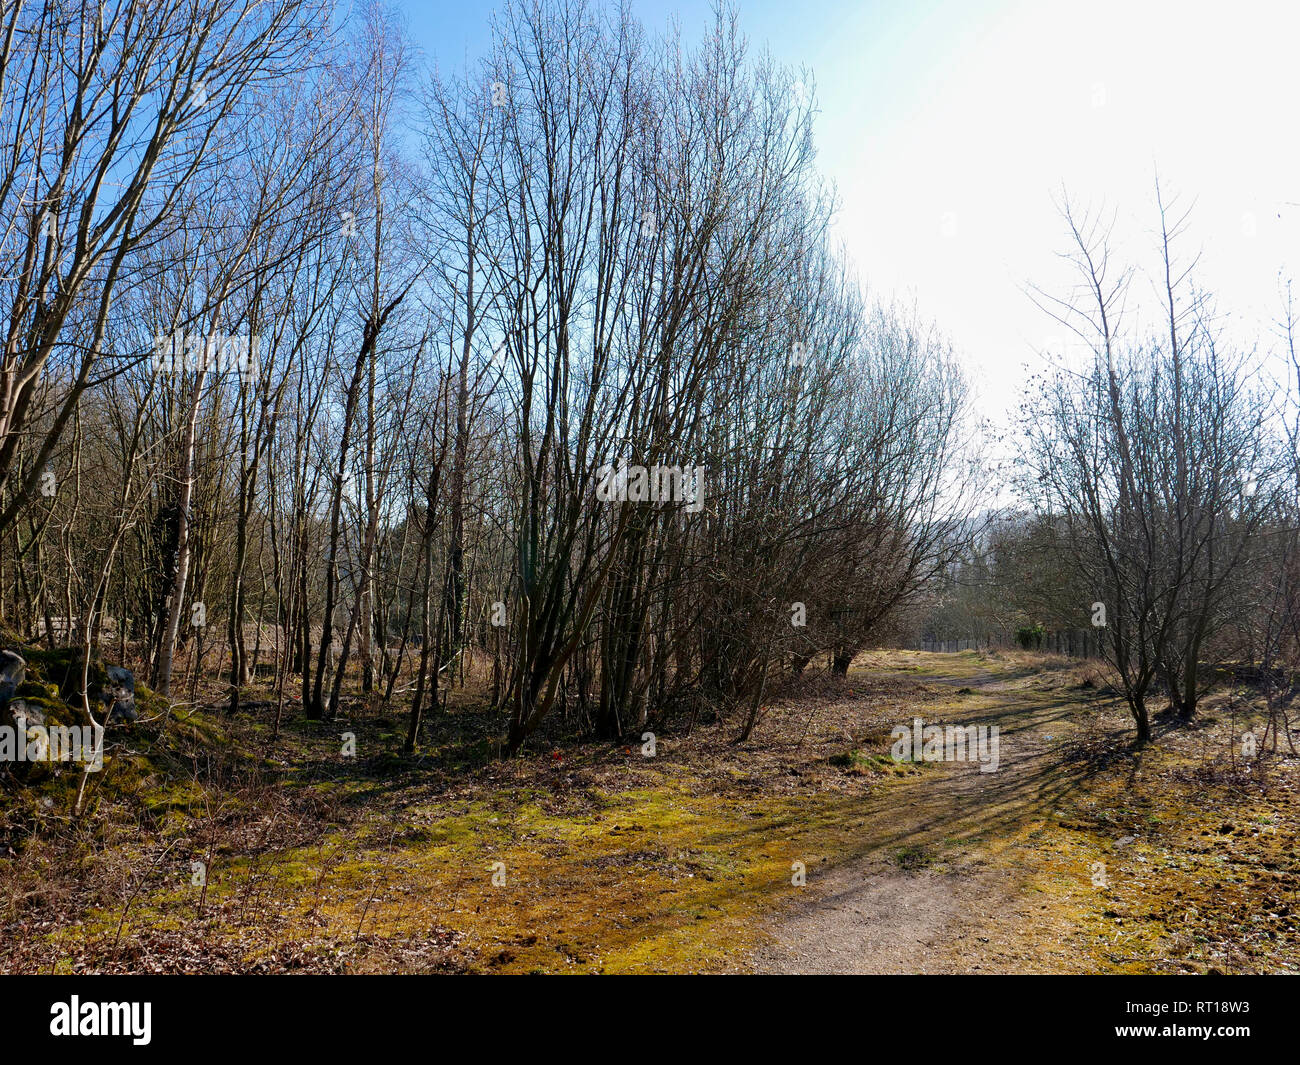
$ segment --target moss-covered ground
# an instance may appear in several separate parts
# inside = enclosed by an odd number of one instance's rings
[[[314,724],[287,708],[279,740],[272,739],[272,710],[237,716],[167,704],[143,690],[141,722],[112,732],[106,767],[87,782],[80,815],[72,809],[81,774],[72,766],[0,788],[0,971],[258,971],[687,972],[747,969],[795,907],[814,904],[826,871],[884,858],[903,876],[965,878],[975,869],[1003,871],[996,897],[970,879],[971,919],[982,929],[953,948],[950,968],[1046,971],[1283,971],[1299,968],[1296,758],[1240,759],[1233,737],[1263,727],[1258,709],[1224,685],[1192,728],[1161,724],[1155,744],[1133,750],[1123,707],[1094,668],[1031,654],[945,655],[890,651],[863,655],[845,680],[811,673],[774,697],[750,743],[735,745],[736,722],[716,721],[658,735],[653,758],[637,746],[543,741],[510,762],[494,759],[489,738],[499,728],[471,692],[458,696],[415,757],[399,754],[405,721],[397,708],[350,706],[347,720]],[[998,773],[890,758],[890,729],[919,715],[929,722],[1000,724],[1005,765]],[[64,687],[59,656],[30,660],[29,679],[55,705]]]

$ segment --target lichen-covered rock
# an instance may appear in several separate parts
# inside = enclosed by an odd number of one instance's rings
[[[26,677],[26,661],[15,652],[6,649],[0,651],[0,708],[6,706],[12,698],[16,689],[23,683]]]
[[[0,712],[0,765],[12,772],[19,778],[29,782],[44,775],[47,766],[27,761],[32,730],[46,725],[45,715],[36,707],[19,698],[6,699]]]
[[[135,701],[135,680],[132,672],[122,667],[110,666],[106,668],[107,682],[104,686],[102,696],[104,702],[111,705],[108,717],[108,723],[134,722],[138,716]]]
[[[26,731],[38,726],[45,727],[46,719],[42,711],[37,707],[28,703],[22,699],[15,698],[9,701],[0,712],[0,725],[7,726],[14,729],[17,734],[21,735]]]

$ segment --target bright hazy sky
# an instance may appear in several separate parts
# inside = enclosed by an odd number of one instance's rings
[[[768,47],[781,63],[810,68],[816,88],[819,168],[838,188],[842,204],[837,227],[870,290],[914,302],[951,337],[978,385],[981,412],[997,418],[1015,403],[1025,366],[1041,366],[1037,351],[1062,332],[1024,293],[1030,281],[1062,294],[1070,283],[1056,254],[1069,246],[1052,200],[1064,184],[1076,204],[1117,211],[1116,250],[1146,266],[1155,247],[1154,176],[1158,168],[1166,193],[1193,210],[1183,253],[1203,255],[1198,275],[1247,334],[1264,338],[1280,311],[1279,276],[1300,277],[1300,3],[1245,0],[1213,3],[995,0],[892,2],[739,0],[741,26],[754,48]],[[488,4],[403,1],[413,38],[429,59],[457,67],[486,50]],[[632,11],[653,31],[677,14],[688,39],[698,39],[711,19],[711,0],[631,0]],[[1152,288],[1138,280],[1132,296],[1149,303]]]

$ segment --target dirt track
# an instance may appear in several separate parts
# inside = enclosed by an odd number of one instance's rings
[[[937,763],[864,799],[863,830],[870,834],[860,855],[809,878],[805,896],[770,928],[774,942],[756,953],[753,968],[764,973],[874,973],[1018,972],[1025,970],[1014,944],[1020,922],[1037,918],[1032,901],[1020,895],[1029,855],[1020,863],[1014,850],[998,846],[1017,826],[1051,817],[1054,799],[1068,788],[1072,774],[1054,759],[1068,701],[1001,675],[926,677],[925,683],[973,690],[917,706],[917,713],[926,721],[999,726],[1000,760],[997,772],[980,772],[976,763]]]

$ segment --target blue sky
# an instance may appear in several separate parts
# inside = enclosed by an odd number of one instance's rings
[[[768,47],[782,63],[811,68],[817,92],[819,168],[837,185],[843,205],[836,226],[871,292],[913,302],[951,336],[978,387],[981,411],[996,418],[1014,404],[1025,367],[1041,366],[1039,351],[1063,333],[1023,291],[1032,282],[1062,293],[1071,282],[1056,254],[1067,247],[1053,201],[1064,185],[1077,203],[1116,212],[1117,251],[1140,265],[1152,265],[1155,173],[1158,168],[1167,193],[1194,210],[1184,252],[1203,255],[1198,274],[1234,315],[1232,329],[1243,345],[1264,334],[1280,312],[1279,275],[1300,276],[1300,81],[1295,74],[1300,5],[1278,3],[1030,2],[1011,0],[785,3],[768,0],[739,0],[741,25],[754,47]],[[486,50],[489,4],[402,1],[413,38],[427,58],[456,66]],[[632,10],[651,31],[678,17],[688,38],[700,35],[712,16],[708,0],[632,0]],[[1149,285],[1136,283],[1129,313],[1144,314],[1154,298]]]

